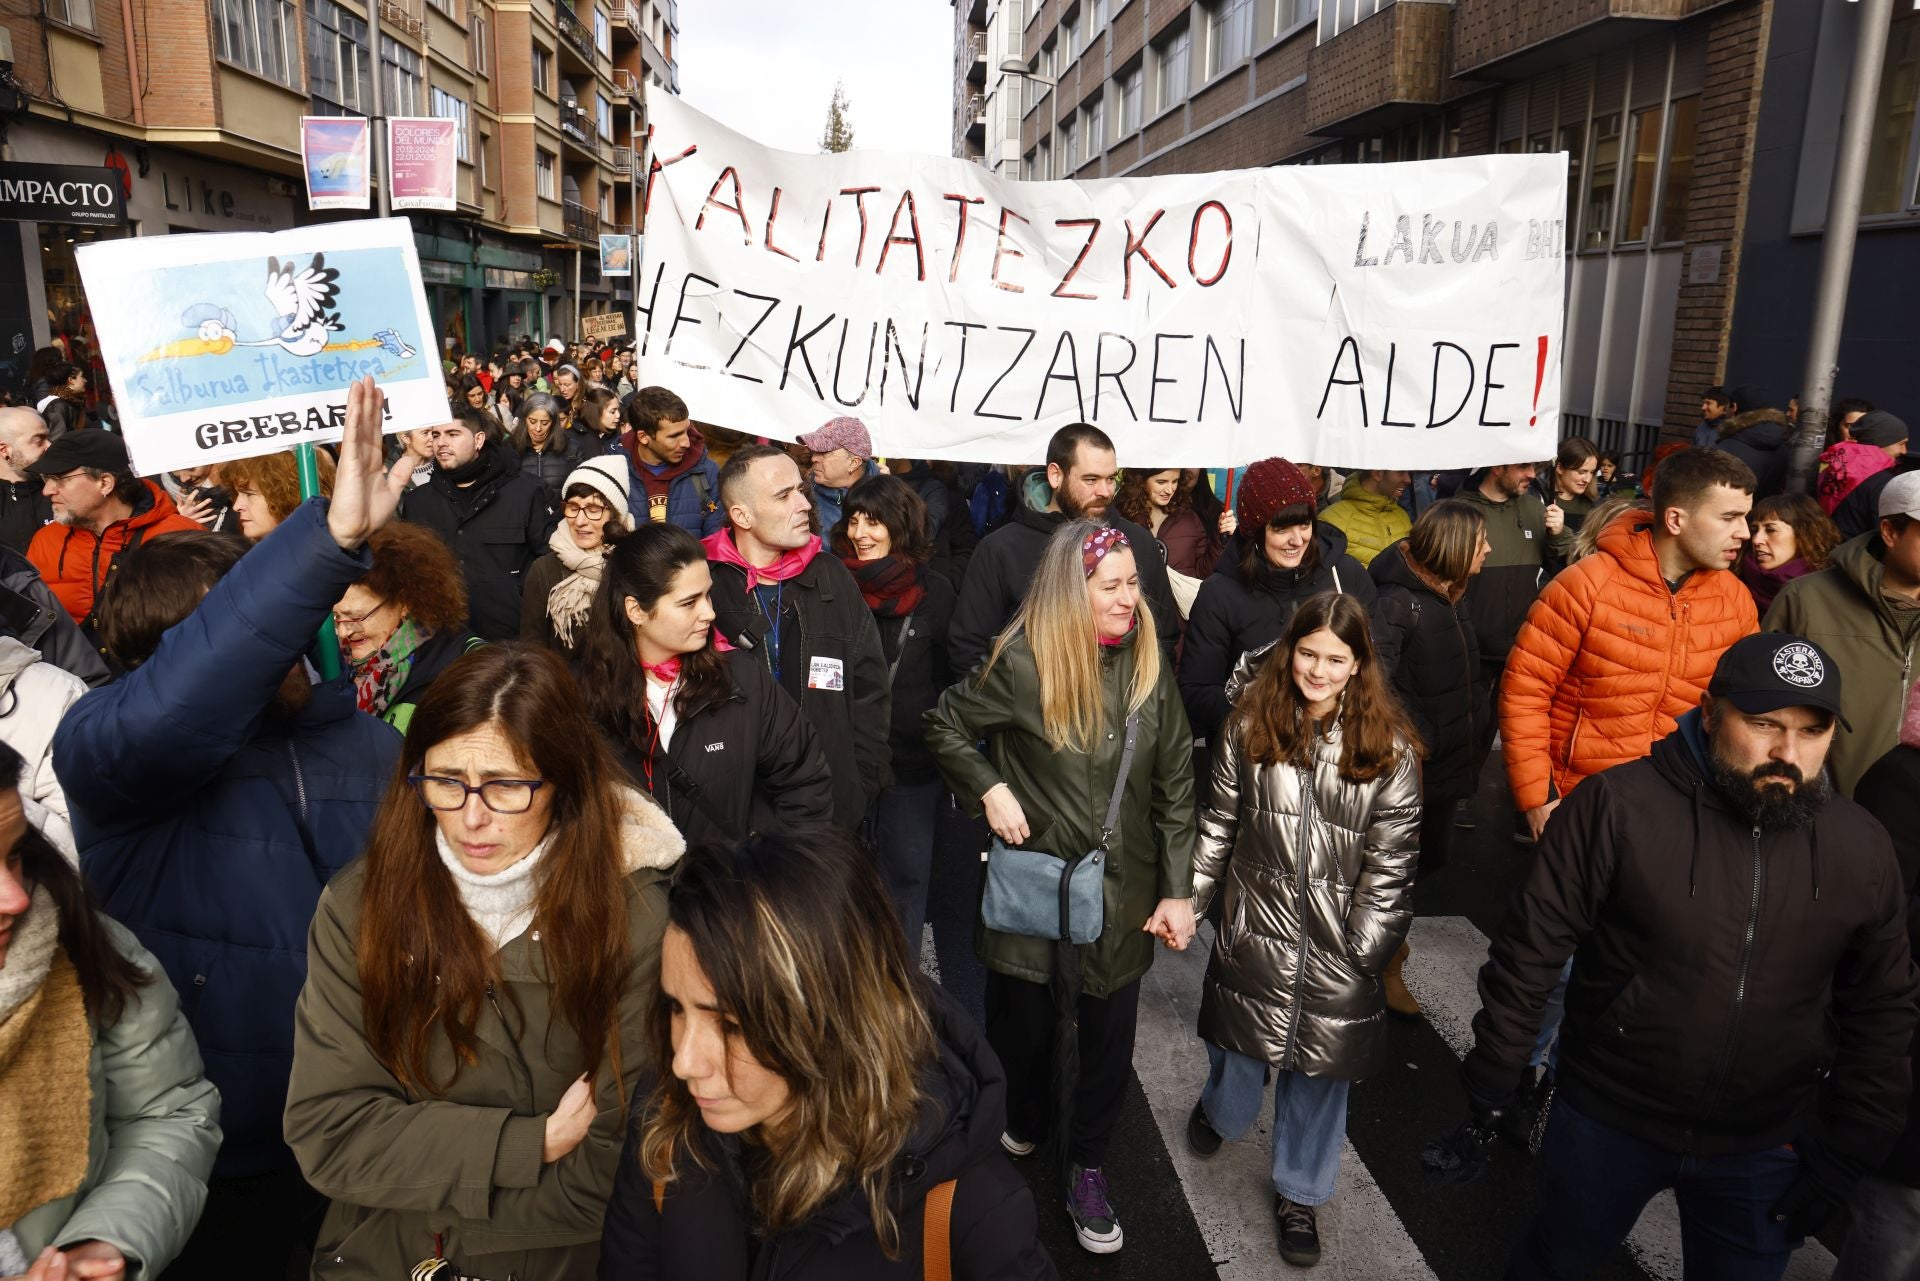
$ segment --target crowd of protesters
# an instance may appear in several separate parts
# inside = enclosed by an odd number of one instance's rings
[[[1049,1278],[1038,1215],[1062,1207],[1084,1251],[1123,1249],[1122,1204],[1155,1194],[1107,1161],[1132,1068],[1142,980],[1162,948],[1210,947],[1196,1031],[1206,1054],[1185,1137],[1203,1160],[1254,1131],[1271,1087],[1274,1243],[1288,1265],[1321,1261],[1320,1211],[1336,1194],[1351,1083],[1380,1069],[1388,1018],[1424,1015],[1403,977],[1419,890],[1442,870],[1497,744],[1527,875],[1484,963],[1458,1123],[1421,1156],[1438,1180],[1472,1177],[1503,1143],[1537,1152],[1544,1204],[1513,1252],[1512,1278],[1577,1278],[1600,1266],[1658,1192],[1678,1193],[1689,1275],[1777,1279],[1803,1240],[1849,1207],[1840,1277],[1920,1276],[1920,1132],[1910,1115],[1920,990],[1920,483],[1899,418],[1858,401],[1839,405],[1815,495],[1783,492],[1793,419],[1753,387],[1711,388],[1692,444],[1665,447],[1637,473],[1578,436],[1548,460],[1453,472],[1334,469],[1273,456],[1236,470],[1221,493],[1204,473],[1123,457],[1094,425],[1061,428],[1033,468],[883,459],[857,417],[754,438],[696,424],[680,395],[638,382],[632,352],[556,342],[453,362],[446,423],[383,438],[378,387],[353,385],[343,439],[305,486],[285,451],[146,480],[65,382],[0,424],[0,1278],[273,1276],[867,1278]],[[979,825],[984,1023],[920,973],[939,824]]]

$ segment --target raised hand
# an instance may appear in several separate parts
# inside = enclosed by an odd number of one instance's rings
[[[328,518],[329,530],[342,549],[353,550],[394,519],[401,491],[395,489],[383,456],[383,397],[371,375],[350,384],[343,433]]]

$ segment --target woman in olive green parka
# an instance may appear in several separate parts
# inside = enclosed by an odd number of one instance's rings
[[[1102,827],[1122,757],[1129,712],[1139,715],[1137,743],[1104,866],[1104,932],[1079,950],[1079,1071],[1068,1143],[1071,1214],[1081,1246],[1099,1254],[1118,1250],[1122,1237],[1100,1169],[1130,1070],[1140,980],[1153,961],[1154,938],[1183,949],[1192,937],[1192,852],[1195,836],[1191,732],[1171,669],[1162,663],[1127,541],[1116,529],[1076,520],[1055,533],[1018,615],[998,639],[980,672],[948,690],[926,717],[927,741],[954,795],[1007,843],[1072,859],[1102,844]],[[1049,1132],[1052,1108],[1054,1004],[1046,987],[1056,967],[1054,941],[993,931],[976,925],[976,949],[989,971],[986,996],[987,1036],[1008,1073],[1008,1130],[1002,1142],[1015,1156],[1025,1156]]]

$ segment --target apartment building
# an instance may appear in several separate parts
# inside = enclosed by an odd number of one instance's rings
[[[1762,81],[1775,0],[956,0],[956,150],[1010,177],[1083,179],[1288,164],[1384,162],[1503,152],[1564,152],[1569,160],[1567,328],[1563,352],[1563,432],[1593,435],[1603,446],[1644,456],[1662,436],[1691,432],[1703,388],[1729,377],[1729,337],[1742,261]],[[966,61],[977,39],[983,56]]]
[[[514,334],[572,332],[576,308],[589,314],[628,304],[627,281],[599,276],[597,237],[633,229],[636,140],[644,139],[646,93],[677,91],[678,0],[208,0],[197,4],[119,5],[107,0],[44,0],[36,14],[0,13],[0,140],[10,163],[75,165],[109,169],[125,191],[125,217],[110,223],[20,222],[18,236],[0,235],[0,287],[0,333],[0,379],[18,350],[44,345],[51,335],[91,332],[72,253],[89,239],[202,231],[267,230],[350,215],[308,212],[299,160],[301,115],[371,115],[376,74],[385,115],[439,116],[459,121],[458,210],[411,214],[434,319],[443,342],[461,351]],[[379,3],[377,49],[368,4]]]

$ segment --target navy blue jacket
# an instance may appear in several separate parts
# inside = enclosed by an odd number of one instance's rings
[[[160,961],[178,993],[211,1078],[221,1092],[224,1139],[215,1174],[232,1177],[295,1168],[280,1128],[292,1058],[294,1006],[305,978],[307,929],[326,881],[360,853],[402,743],[394,730],[358,710],[350,682],[317,684],[308,707],[289,719],[269,711],[276,693],[347,586],[369,570],[370,554],[342,552],[326,528],[326,502],[314,499],[299,508],[214,586],[193,614],[166,632],[152,658],[111,684],[91,691],[70,708],[54,737],[54,765],[69,801],[83,869],[107,913],[125,924]]]
[[[691,429],[693,457],[685,458],[669,471],[673,473],[667,483],[665,522],[677,525],[702,539],[726,526],[726,515],[719,504],[717,464],[707,455],[704,440],[695,429]],[[622,434],[620,448],[616,452],[623,454],[629,462],[629,504],[636,529],[654,519],[649,492],[640,471],[647,466],[637,458],[630,431]]]

